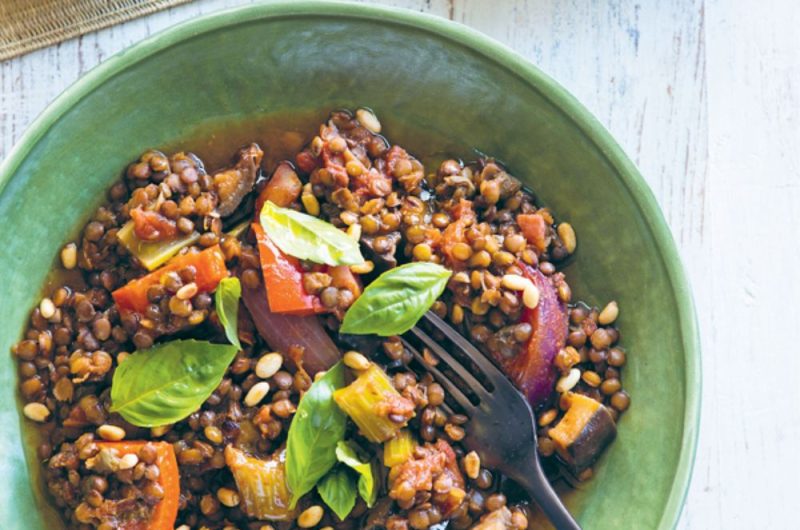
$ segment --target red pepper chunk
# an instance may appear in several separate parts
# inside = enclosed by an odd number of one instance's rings
[[[303,285],[303,273],[297,258],[284,254],[267,235],[260,224],[252,223],[251,227],[256,236],[267,299],[271,312],[303,316],[307,316],[326,311],[318,296],[308,294]]]
[[[155,464],[159,470],[158,484],[162,487],[164,494],[163,498],[156,504],[148,521],[130,521],[119,527],[119,530],[173,530],[179,507],[180,497],[180,478],[178,465],[173,447],[170,443],[162,442],[128,441],[110,442],[96,442],[99,449],[115,449],[120,457],[129,454],[134,454],[138,455],[141,449],[148,442],[156,448],[156,459]]]
[[[124,286],[113,291],[112,295],[120,313],[133,312],[143,314],[150,303],[146,293],[150,287],[159,283],[163,275],[171,271],[177,271],[188,266],[195,267],[195,282],[198,287],[198,291],[206,293],[214,291],[221,280],[228,276],[228,272],[223,253],[218,244],[201,251],[175,256],[162,267],[145,276],[133,280]]]

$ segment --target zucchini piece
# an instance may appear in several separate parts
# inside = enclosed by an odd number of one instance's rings
[[[414,451],[416,447],[416,443],[411,433],[408,429],[401,429],[396,436],[383,443],[383,462],[386,467],[391,467],[403,463],[413,456]]]
[[[405,427],[409,419],[414,416],[414,403],[400,394],[394,387],[390,379],[382,369],[373,363],[369,368],[361,372],[351,384],[334,392],[334,399],[339,407],[349,416],[359,428],[362,434],[373,443],[379,443],[393,438],[401,428]]]
[[[196,242],[200,238],[200,234],[196,231],[187,235],[182,235],[178,238],[166,241],[154,242],[148,242],[140,240],[134,233],[134,225],[133,221],[128,221],[117,233],[117,237],[121,244],[127,248],[129,252],[133,255],[151,272],[166,262],[175,255],[182,249]]]

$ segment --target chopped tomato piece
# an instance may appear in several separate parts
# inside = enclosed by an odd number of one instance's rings
[[[155,464],[159,469],[158,482],[164,492],[163,498],[154,508],[150,518],[148,522],[131,522],[121,526],[119,530],[173,530],[179,507],[180,491],[180,478],[178,466],[173,446],[168,442],[127,441],[111,442],[101,441],[96,444],[101,449],[115,449],[119,455],[134,454],[138,455],[142,447],[148,443],[156,447],[156,459]]]
[[[199,252],[188,253],[174,257],[162,267],[143,277],[131,281],[124,286],[114,291],[112,295],[120,312],[131,312],[144,313],[149,303],[147,292],[150,287],[159,283],[163,275],[171,271],[177,271],[189,265],[195,268],[195,279],[199,292],[211,292],[215,290],[220,281],[228,275],[223,254],[218,244],[214,246]]]
[[[541,252],[545,251],[549,243],[546,233],[547,228],[547,224],[543,216],[539,214],[519,214],[516,219],[519,226],[528,242],[532,244]]]
[[[153,242],[154,241],[165,241],[174,238],[177,234],[177,227],[176,222],[155,211],[144,210],[140,208],[135,208],[129,212],[134,224],[134,232],[137,238],[143,241]]]
[[[303,285],[303,273],[298,259],[284,254],[269,238],[259,223],[255,222],[251,226],[257,240],[265,287],[270,310],[275,313],[282,313],[305,316],[326,311],[318,296],[308,294]]]

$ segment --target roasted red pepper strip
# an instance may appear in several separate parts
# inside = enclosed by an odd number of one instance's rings
[[[119,527],[119,530],[173,530],[179,507],[180,493],[180,478],[178,466],[173,447],[170,443],[162,442],[128,441],[112,442],[96,442],[99,449],[116,449],[120,457],[129,454],[138,454],[141,448],[148,442],[156,448],[156,464],[159,469],[158,482],[164,492],[163,498],[154,508],[149,521],[129,522]]]
[[[162,276],[168,272],[179,270],[187,266],[193,266],[195,270],[195,279],[199,292],[211,292],[215,290],[220,281],[228,275],[224,256],[218,244],[200,252],[188,253],[174,257],[162,267],[143,277],[131,281],[124,286],[114,291],[112,295],[120,313],[129,312],[144,313],[149,303],[147,292],[150,287],[159,283]]]
[[[282,313],[302,316],[306,316],[326,311],[318,296],[308,294],[303,285],[303,273],[298,260],[283,253],[269,238],[259,223],[255,222],[251,226],[256,236],[266,292],[270,310],[275,313]]]

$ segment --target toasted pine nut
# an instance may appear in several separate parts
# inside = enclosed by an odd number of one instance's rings
[[[464,458],[463,462],[466,475],[471,479],[476,479],[480,472],[480,458],[478,454],[474,451],[470,451]]]
[[[26,404],[23,408],[23,412],[26,417],[31,420],[37,422],[43,422],[49,417],[50,413],[49,409],[45,405],[41,403],[35,402]]]
[[[270,389],[269,383],[265,381],[261,381],[252,386],[244,398],[244,404],[249,407],[253,407],[260,403],[268,393]]]
[[[318,505],[313,505],[301,513],[297,520],[298,526],[302,528],[310,528],[316,526],[322,518],[324,512],[322,507]]]
[[[373,133],[378,134],[381,132],[381,123],[372,111],[364,108],[361,108],[356,111],[356,119],[361,125]]]
[[[108,424],[103,424],[96,430],[98,435],[105,440],[110,441],[119,441],[125,438],[126,434],[125,430],[120,427]]]
[[[179,289],[176,293],[177,298],[183,300],[188,300],[194,297],[198,292],[198,285],[194,282],[190,282]]]
[[[362,233],[362,226],[358,223],[354,223],[348,227],[347,232],[348,236],[357,241],[359,241]]]
[[[598,323],[602,325],[608,325],[613,323],[617,318],[619,314],[619,309],[618,305],[616,301],[611,301],[605,306],[598,316]]]
[[[315,217],[319,216],[320,212],[320,207],[318,199],[311,193],[303,193],[301,196],[302,203],[307,213]]]
[[[543,427],[548,425],[554,421],[557,415],[557,409],[551,409],[546,411],[539,417],[538,422],[539,426]]]
[[[71,270],[75,268],[77,264],[77,247],[75,243],[69,243],[63,247],[61,251],[61,259],[63,267],[68,270]]]
[[[51,318],[55,315],[56,309],[55,305],[50,298],[45,297],[41,300],[39,308],[42,317],[49,320]]]
[[[523,291],[529,286],[527,285],[532,285],[532,282],[528,279],[520,275],[514,274],[507,274],[502,277],[502,285],[507,289],[517,291]]]
[[[523,302],[526,307],[530,309],[536,308],[539,302],[540,294],[538,288],[532,283],[530,283],[523,292]]]
[[[557,232],[564,245],[567,252],[571,254],[575,251],[577,242],[576,241],[576,235],[574,229],[569,223],[563,222],[557,227]]]
[[[173,424],[166,424],[168,425],[156,426],[151,428],[151,435],[157,438],[162,436],[171,430]]]
[[[563,393],[568,391],[575,387],[578,382],[580,378],[581,374],[580,370],[576,368],[572,368],[568,374],[564,376],[559,379],[556,385],[556,392]]]
[[[122,470],[131,469],[135,467],[139,463],[139,459],[137,455],[132,453],[129,453],[122,456],[119,460],[119,469]]]
[[[362,371],[368,369],[371,364],[369,360],[362,354],[356,351],[349,351],[344,354],[343,361],[345,365],[354,370],[358,371]]]
[[[355,265],[351,265],[350,268],[351,272],[358,274],[368,274],[374,270],[374,264],[372,260],[367,260],[362,263]]]
[[[238,492],[229,488],[223,487],[217,490],[217,497],[221,504],[227,507],[235,507],[239,505],[240,499]]]
[[[273,352],[263,355],[257,362],[255,370],[257,376],[263,379],[267,379],[271,377],[280,370],[283,362],[283,356],[279,353]]]

